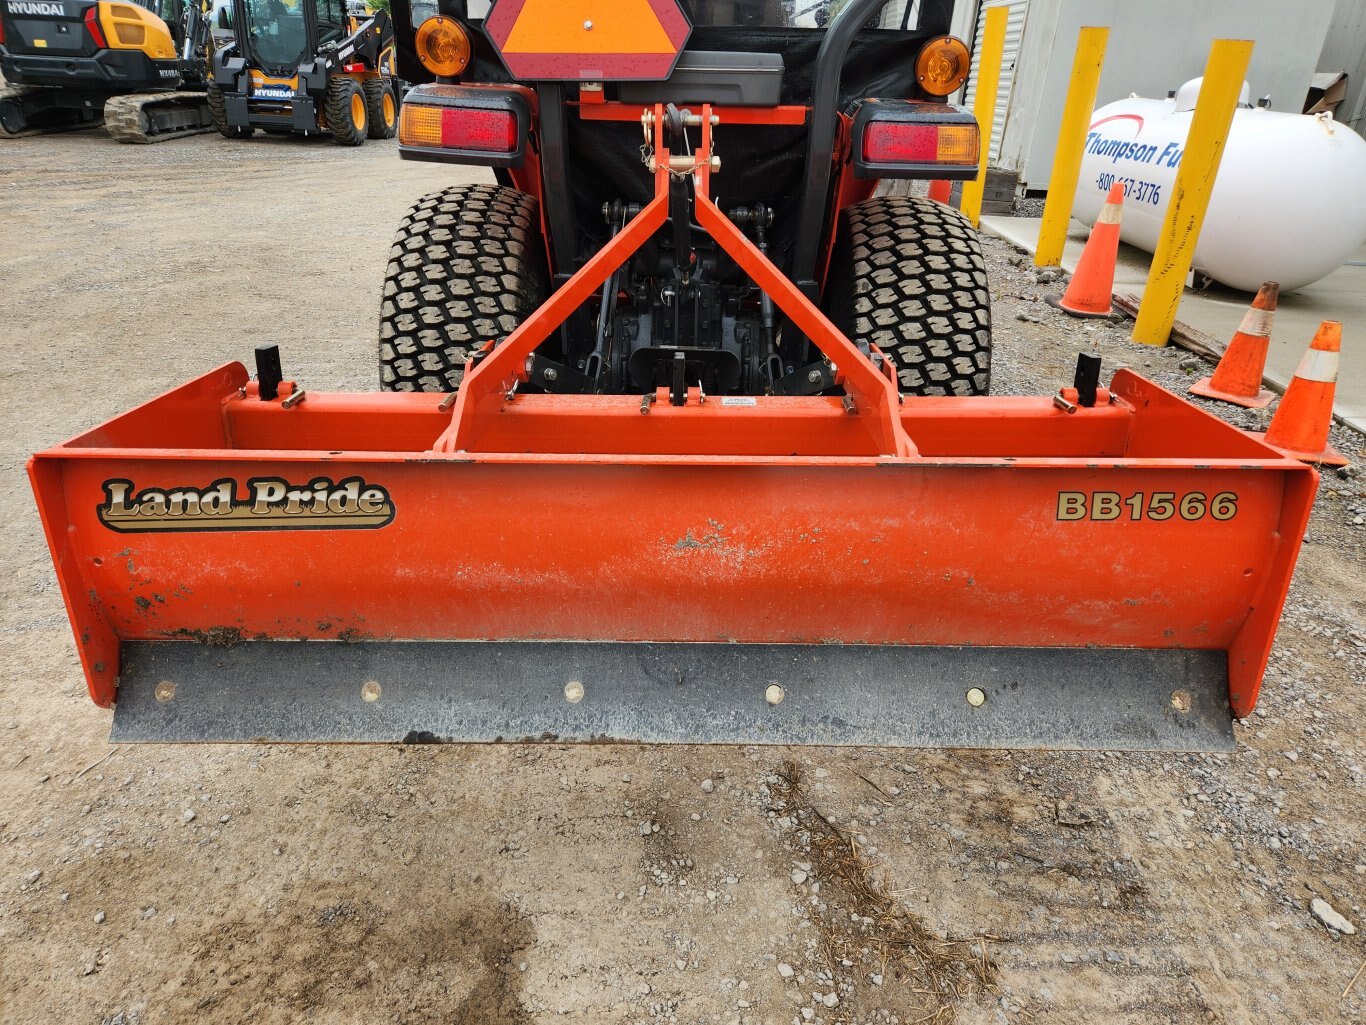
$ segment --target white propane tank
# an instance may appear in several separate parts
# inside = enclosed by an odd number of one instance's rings
[[[1196,271],[1234,288],[1255,292],[1264,281],[1275,280],[1286,290],[1304,286],[1339,268],[1366,240],[1366,140],[1325,115],[1289,114],[1247,105],[1248,86],[1244,83],[1240,105],[1234,115],[1193,262]],[[1161,231],[1201,83],[1197,78],[1183,85],[1173,98],[1158,100],[1133,97],[1101,107],[1092,116],[1072,216],[1093,225],[1113,182],[1125,185],[1121,239],[1152,253]]]

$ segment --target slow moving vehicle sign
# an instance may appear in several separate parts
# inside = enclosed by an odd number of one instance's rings
[[[525,80],[608,81],[667,79],[691,33],[691,23],[676,0],[497,0],[484,25],[513,77]]]

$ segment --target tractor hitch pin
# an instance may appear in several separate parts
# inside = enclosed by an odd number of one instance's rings
[[[700,163],[693,154],[670,154],[668,161],[668,171],[675,177],[685,176],[694,172],[699,169]],[[721,169],[721,156],[711,156],[709,166],[712,173],[719,173]],[[654,155],[647,155],[647,169],[653,172],[657,170],[659,165]]]
[[[1076,404],[1068,400],[1060,389],[1058,393],[1054,395],[1053,400],[1054,406],[1063,411],[1069,414],[1075,413],[1079,407]]]
[[[648,393],[642,396],[640,407],[640,413],[643,415],[648,415],[650,411],[650,407],[655,400],[655,394]]]
[[[685,109],[681,114],[681,123],[688,127],[700,127],[703,123],[702,116]],[[652,110],[647,109],[642,112],[641,122],[644,127],[652,127],[655,123],[655,118]],[[713,127],[721,122],[720,116],[713,113],[710,118],[710,123]]]
[[[282,400],[281,405],[283,409],[291,409],[295,406],[301,404],[306,398],[307,394],[305,389],[301,388],[297,388],[288,396]]]
[[[703,117],[686,109],[682,111],[682,125],[689,127],[701,127],[703,123]],[[719,115],[713,114],[710,117],[710,124],[714,126],[720,123]]]
[[[534,374],[535,364],[535,359],[534,355],[528,356],[524,364],[523,373],[521,377],[514,376],[512,381],[504,394],[505,400],[509,402],[514,401],[520,384],[523,379],[530,380]]]
[[[455,404],[458,392],[452,392],[443,398],[437,408],[439,412],[448,412]]]

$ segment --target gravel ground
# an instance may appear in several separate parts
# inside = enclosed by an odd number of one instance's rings
[[[23,472],[25,457],[267,338],[283,343],[287,368],[311,389],[372,389],[377,295],[393,226],[413,197],[462,177],[460,171],[399,163],[389,143],[352,150],[282,139],[234,145],[209,136],[148,148],[122,147],[94,132],[0,143],[0,340],[11,354],[0,454],[0,512],[9,529],[0,549],[0,950],[0,1022],[274,1022],[637,1023],[960,1023],[1359,1022],[1366,1019],[1366,984],[1341,995],[1366,955],[1362,927],[1366,642],[1361,477],[1325,475],[1261,701],[1230,757],[629,746],[373,747],[109,747],[109,715],[89,704]],[[1180,389],[1201,371],[1184,352],[1133,347],[1123,326],[1066,321],[1039,300],[1050,290],[1007,244],[987,239],[997,331],[997,390],[1044,393],[1067,381],[1079,347]],[[1265,414],[1208,406],[1242,426],[1264,426]],[[1346,918],[1330,930],[1310,907],[1317,898]],[[962,992],[956,1006],[929,993],[938,980]],[[1359,459],[1361,438],[1336,432],[1335,445]]]

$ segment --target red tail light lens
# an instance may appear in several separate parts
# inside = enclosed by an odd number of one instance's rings
[[[873,122],[867,126],[864,136],[864,156],[867,161],[881,163],[932,163],[937,159],[938,147],[938,126]]]
[[[518,119],[513,111],[475,108],[426,106],[418,103],[407,103],[402,109],[400,128],[400,142],[405,145],[511,155],[518,151]]]
[[[978,136],[976,125],[944,124],[921,124],[871,121],[865,127],[863,136],[864,160],[874,164],[952,164],[975,165],[978,159]]]
[[[442,111],[442,147],[510,153],[517,149],[517,118],[511,111],[448,108]]]
[[[85,12],[84,21],[92,39],[98,49],[107,49],[108,45],[98,20],[98,7],[91,7]]]

